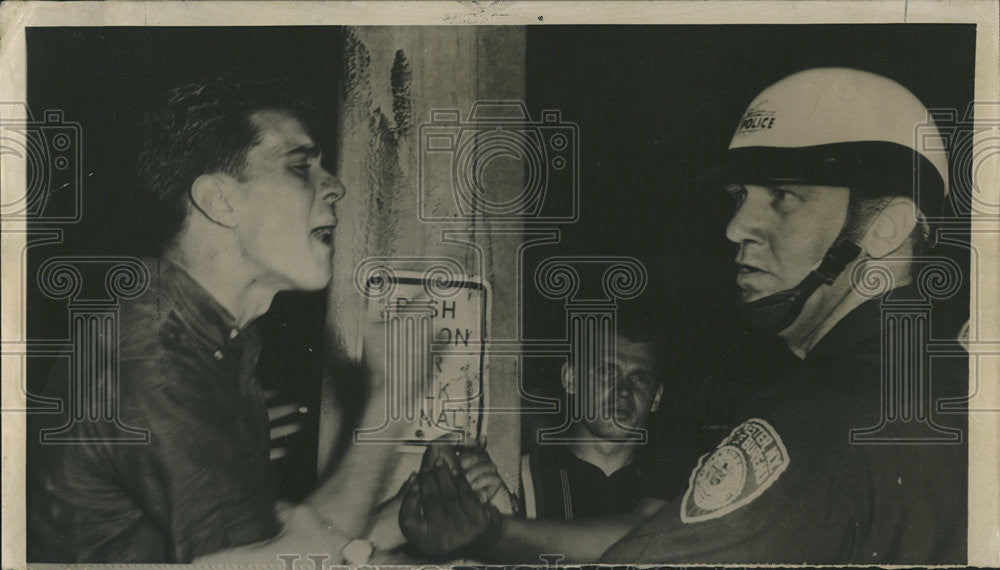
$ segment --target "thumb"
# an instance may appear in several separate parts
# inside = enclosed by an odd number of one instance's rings
[[[416,473],[411,473],[410,477],[406,481],[403,486],[401,492],[403,496],[401,502],[399,511],[398,520],[401,529],[413,528],[419,524],[422,520],[422,515],[419,501],[420,493]]]

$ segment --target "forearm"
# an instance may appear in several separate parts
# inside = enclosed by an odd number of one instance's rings
[[[399,526],[399,511],[401,503],[401,494],[397,494],[395,497],[381,504],[376,508],[371,527],[366,538],[378,550],[386,551],[394,549],[404,544],[406,540]]]
[[[312,556],[325,557],[326,564],[338,565],[342,563],[342,549],[353,539],[340,533],[329,525],[310,507],[302,504],[295,507],[284,509],[281,517],[283,522],[282,531],[272,539],[210,553],[194,560],[194,564],[283,564],[287,567],[286,560],[309,562],[309,568],[313,565],[308,557]]]
[[[361,537],[368,528],[369,521],[379,495],[397,460],[396,446],[390,443],[353,443],[348,448],[338,467],[331,477],[321,484],[305,501],[344,534],[353,537]],[[369,398],[358,428],[372,428],[381,426],[384,408],[384,391],[378,390]],[[392,440],[402,435],[402,421],[387,424],[384,432],[379,434],[381,439]]]
[[[561,555],[566,563],[595,563],[607,549],[633,529],[654,514],[664,503],[656,501],[648,503],[632,512],[571,521],[535,520],[505,516],[499,537],[481,552],[490,560],[499,563],[545,563],[541,555]]]

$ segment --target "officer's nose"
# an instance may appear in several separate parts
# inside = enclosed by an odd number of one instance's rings
[[[735,213],[726,228],[726,235],[729,240],[737,244],[748,242],[762,243],[764,239],[764,231],[767,213],[767,205],[759,194],[748,189],[738,205]]]
[[[346,194],[345,188],[338,178],[324,169],[319,183],[319,187],[320,199],[331,206]]]

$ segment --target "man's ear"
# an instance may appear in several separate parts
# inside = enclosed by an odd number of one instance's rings
[[[575,394],[575,377],[573,369],[568,363],[563,363],[561,370],[561,380],[563,388],[566,394]]]
[[[912,233],[916,225],[917,219],[916,207],[911,200],[901,197],[892,199],[872,223],[861,245],[872,258],[882,258],[899,249]]]
[[[230,189],[227,181],[221,176],[214,174],[205,174],[198,177],[191,186],[190,196],[195,207],[210,220],[225,227],[234,227],[236,223],[233,208],[229,200]]]
[[[661,383],[658,387],[650,408],[650,412],[655,412],[659,408],[663,392],[663,384]]]

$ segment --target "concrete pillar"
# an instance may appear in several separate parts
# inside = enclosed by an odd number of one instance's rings
[[[430,221],[417,215],[419,200],[434,212],[435,205],[454,204],[452,181],[445,177],[420,180],[419,124],[430,121],[432,109],[457,109],[465,121],[475,100],[524,100],[525,89],[525,34],[522,27],[358,27],[345,29],[343,81],[339,118],[338,174],[348,193],[338,204],[339,225],[336,231],[335,275],[330,294],[328,330],[340,353],[356,357],[364,301],[353,284],[354,269],[368,257],[444,256],[459,261],[468,276],[486,278],[493,290],[490,338],[516,339],[520,310],[512,310],[518,299],[517,249],[522,241],[517,223],[504,222],[503,239],[491,239],[491,224],[480,216]],[[490,452],[509,488],[516,492],[521,418],[515,413],[489,415],[487,426]],[[489,407],[515,409],[520,405],[516,359],[492,358],[489,362]],[[341,411],[332,387],[348,378],[331,378],[325,387],[320,428],[320,469],[331,460],[330,452],[336,440]],[[514,162],[491,170],[491,191],[499,194],[484,199],[503,200],[520,191],[525,169]],[[400,453],[400,473],[405,474],[419,466],[419,455]],[[445,230],[452,239],[442,242]]]

